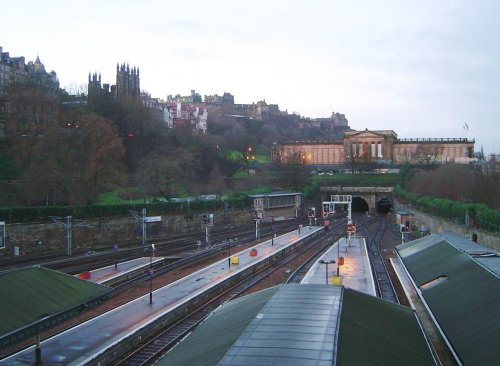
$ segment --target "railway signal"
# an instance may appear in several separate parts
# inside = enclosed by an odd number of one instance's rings
[[[351,235],[356,233],[356,224],[353,222],[347,224],[347,233]]]
[[[316,216],[315,207],[310,207],[308,210],[309,226],[312,226],[312,219],[316,220]]]
[[[323,210],[322,209],[323,213],[322,211],[323,215],[323,218],[325,218],[329,215],[330,211],[330,203],[324,202],[322,206]]]
[[[205,227],[206,235],[206,244],[207,246],[210,245],[210,232],[209,228],[214,226],[214,214],[203,214],[203,222]]]
[[[404,244],[405,240],[405,236],[404,238],[405,233],[409,233],[410,231],[410,221],[406,221],[405,224],[400,224],[401,239],[401,243]]]
[[[260,225],[261,221],[263,218],[263,212],[258,210],[255,210],[254,213],[253,218],[254,216],[255,226],[256,240],[260,240]]]

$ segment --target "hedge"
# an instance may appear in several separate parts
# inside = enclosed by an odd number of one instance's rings
[[[183,202],[156,202],[145,204],[125,204],[76,206],[72,207],[64,206],[15,207],[0,208],[0,221],[4,221],[9,224],[18,223],[50,222],[50,216],[62,217],[70,215],[77,219],[92,219],[119,216],[129,216],[131,211],[141,212],[143,208],[146,208],[148,216],[152,215],[171,214],[188,214],[205,212],[211,210],[221,210],[227,207],[233,209],[239,209],[250,207],[251,203],[248,197],[238,197],[225,200]]]
[[[419,210],[450,219],[456,219],[465,220],[468,211],[471,226],[487,231],[497,233],[500,231],[500,212],[489,207],[481,203],[467,203],[425,196],[421,196],[405,190],[399,186],[395,186],[394,193],[406,201],[416,205]]]

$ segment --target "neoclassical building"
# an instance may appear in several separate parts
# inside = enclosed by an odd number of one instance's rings
[[[273,153],[273,159],[281,158],[285,160],[293,156],[300,157],[305,164],[312,165],[336,165],[352,163],[375,163],[380,162],[389,164],[414,163],[443,163],[447,162],[458,163],[468,163],[474,161],[474,141],[466,138],[421,138],[399,139],[394,131],[390,130],[367,130],[361,131],[345,131],[343,139],[324,141],[300,141],[288,142],[275,146]]]

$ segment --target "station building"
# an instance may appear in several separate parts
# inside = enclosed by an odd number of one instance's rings
[[[302,205],[302,194],[298,192],[272,192],[274,193],[250,195],[248,196],[252,201],[252,205],[254,212],[254,218],[261,219],[266,222],[269,222],[299,217],[298,215]]]

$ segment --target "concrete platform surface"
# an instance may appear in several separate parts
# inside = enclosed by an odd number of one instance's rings
[[[126,275],[131,272],[135,271],[141,268],[147,269],[150,263],[150,257],[143,257],[124,262],[117,263],[117,270],[113,265],[97,269],[89,272],[91,276],[89,281],[101,284],[116,278]],[[166,257],[152,257],[152,264],[163,260]]]
[[[196,296],[206,291],[217,284],[293,244],[323,229],[319,227],[303,227],[299,234],[298,230],[282,235],[274,239],[274,245],[271,245],[271,239],[237,254],[239,258],[239,264],[228,266],[228,258],[224,259],[215,263],[157,290],[153,294],[153,304],[149,304],[149,294],[121,306],[42,342],[41,347],[43,364],[55,366],[86,364],[123,339],[132,335],[142,328]],[[30,347],[22,351],[0,361],[0,365],[32,365],[35,357],[34,347]],[[257,256],[249,255],[252,248],[257,250]]]
[[[333,244],[317,262],[313,265],[301,283],[319,284],[332,283],[332,279],[337,275],[337,265],[339,256],[344,258],[344,264],[339,267],[339,273],[343,286],[371,295],[376,296],[376,291],[373,276],[364,238],[352,237],[350,240],[343,238]],[[333,260],[336,262],[328,264],[328,268],[325,264],[319,262],[320,259],[326,262]]]

